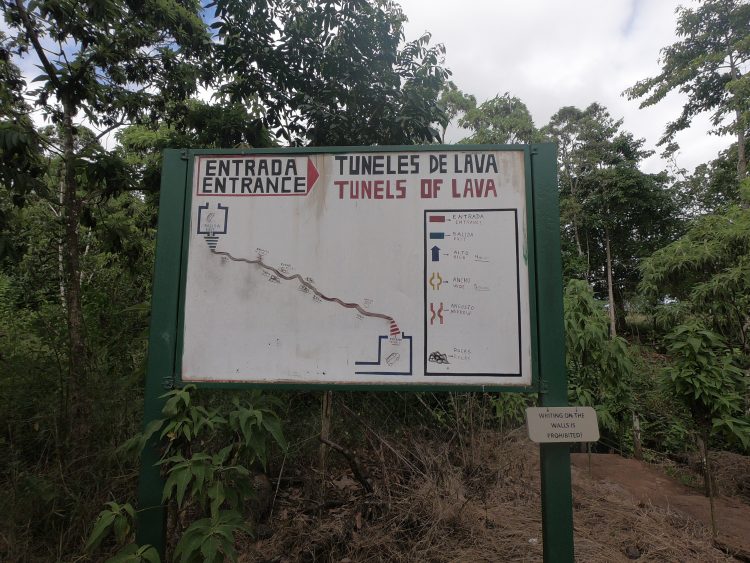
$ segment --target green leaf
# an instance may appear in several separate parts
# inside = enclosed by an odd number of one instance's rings
[[[119,552],[112,557],[107,559],[105,563],[131,563],[140,562],[141,558],[139,554],[139,547],[135,544],[129,544],[121,549]]]
[[[113,523],[113,527],[115,538],[118,543],[123,543],[130,531],[130,527],[129,523],[124,515],[118,514]]]
[[[206,562],[211,562],[219,560],[220,555],[219,546],[219,542],[217,538],[213,536],[209,536],[204,539],[201,545],[200,550],[204,557]]]
[[[215,481],[208,489],[207,493],[209,498],[211,499],[210,508],[210,515],[213,517],[219,513],[219,508],[226,499],[224,491],[224,485],[219,481]]]
[[[216,465],[221,465],[225,463],[229,456],[234,446],[230,444],[224,448],[219,451],[213,458],[213,463]]]
[[[192,478],[191,472],[187,469],[185,469],[178,472],[175,477],[176,483],[176,499],[179,507],[181,506],[184,498],[185,493],[190,482]]]
[[[194,489],[198,491],[202,489],[208,471],[208,467],[202,463],[197,465],[197,463],[192,466],[192,472],[195,477]]]
[[[282,431],[280,420],[276,418],[267,417],[263,419],[263,426],[273,437],[282,450],[286,450],[288,446]]]
[[[130,544],[122,549],[114,556],[106,560],[106,563],[161,563],[159,555],[156,549],[152,546],[147,544],[139,548],[136,544]]]
[[[132,521],[134,521],[136,517],[136,512],[133,506],[129,503],[125,503],[122,507],[127,514],[128,514]]]
[[[116,451],[118,453],[123,453],[135,456],[138,456],[151,438],[161,427],[165,420],[160,419],[151,421],[146,427],[142,433],[137,434],[118,447]]]
[[[145,545],[141,547],[141,556],[143,560],[149,563],[161,563],[160,560],[159,554],[155,547],[149,545]]]
[[[109,528],[114,521],[117,515],[117,513],[107,510],[101,512],[87,541],[84,547],[85,552],[89,553],[98,547],[103,540]]]
[[[180,539],[175,549],[175,557],[180,556],[181,563],[187,563],[192,558],[193,554],[199,551],[201,543],[204,541],[204,535],[194,528],[195,522],[183,535]]]

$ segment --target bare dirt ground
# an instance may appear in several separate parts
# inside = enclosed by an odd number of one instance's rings
[[[681,484],[649,464],[617,455],[592,455],[590,466],[588,454],[573,454],[572,458],[574,482],[577,486],[586,486],[586,482],[593,481],[618,488],[636,504],[648,504],[683,514],[711,528],[709,499],[694,489]],[[734,498],[719,496],[714,500],[719,542],[732,552],[740,554],[750,555],[750,505]]]
[[[397,438],[370,435],[368,451],[359,454],[359,462],[374,490],[368,493],[342,458],[327,473],[325,495],[321,501],[319,480],[312,469],[283,474],[266,520],[258,525],[256,537],[239,544],[240,561],[279,562],[314,561],[357,562],[394,561],[398,562],[449,561],[471,562],[542,561],[541,501],[539,488],[538,447],[527,441],[522,430],[504,436],[488,431],[471,447],[450,437],[408,435]],[[696,490],[685,487],[650,465],[612,455],[593,455],[590,472],[586,454],[573,455],[574,524],[577,560],[584,562],[648,561],[671,562],[701,562],[736,561],[735,557],[713,545],[708,517],[708,501]],[[745,549],[750,535],[750,505],[724,497],[717,502],[721,540],[731,549]]]

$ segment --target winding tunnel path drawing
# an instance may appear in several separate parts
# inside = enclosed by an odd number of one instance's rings
[[[326,295],[317,288],[309,281],[299,274],[287,274],[276,268],[264,262],[262,256],[252,259],[241,257],[236,257],[225,251],[216,250],[216,242],[208,240],[211,253],[233,261],[259,266],[280,280],[299,282],[301,286],[323,301],[337,304],[344,308],[354,310],[363,317],[382,319],[388,322],[388,334],[378,336],[378,344],[377,359],[373,361],[355,361],[355,366],[368,366],[354,372],[355,374],[370,375],[412,375],[413,370],[412,359],[412,336],[406,334],[401,331],[396,321],[391,315],[370,311],[358,303],[346,302],[339,298]],[[400,363],[401,356],[407,344],[408,369],[390,371],[390,367]]]

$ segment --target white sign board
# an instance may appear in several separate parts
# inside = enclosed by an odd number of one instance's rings
[[[528,433],[530,440],[539,443],[570,442],[597,442],[600,436],[598,426],[596,411],[591,407],[530,407],[526,409]]]
[[[181,367],[182,382],[327,383],[430,385],[531,385],[531,353],[525,161],[523,151],[473,151],[319,154],[200,155],[195,157],[187,260]]]

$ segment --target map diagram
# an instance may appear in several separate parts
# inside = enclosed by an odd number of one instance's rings
[[[522,385],[531,383],[528,272],[526,264],[525,175],[522,153],[504,152],[441,154],[426,153],[196,156],[187,253],[180,372],[183,381],[390,384]]]
[[[410,336],[403,335],[400,330],[394,318],[386,314],[368,311],[361,304],[344,302],[337,297],[330,297],[322,293],[309,281],[305,279],[299,274],[287,275],[274,267],[264,263],[261,256],[253,260],[245,258],[237,258],[227,252],[215,251],[215,243],[211,237],[205,237],[212,252],[216,255],[225,257],[234,262],[242,262],[252,265],[256,265],[271,273],[270,281],[276,284],[280,280],[299,282],[301,291],[305,293],[310,292],[316,297],[324,301],[337,304],[343,308],[356,310],[359,315],[365,317],[382,319],[388,322],[389,336],[379,336],[378,345],[377,360],[372,362],[364,361],[354,362],[358,366],[370,366],[369,371],[356,371],[357,374],[411,375],[411,343],[409,342],[408,356],[409,360],[409,370],[401,372],[387,371],[372,371],[377,368],[390,367],[400,363],[401,353],[398,349],[392,350],[393,347],[398,348],[402,339],[412,340]]]

